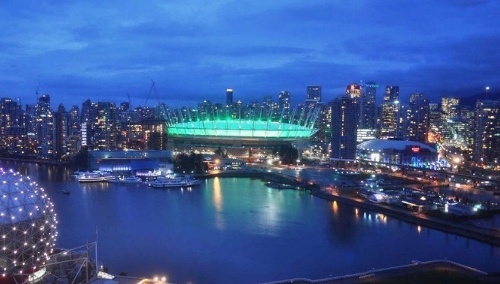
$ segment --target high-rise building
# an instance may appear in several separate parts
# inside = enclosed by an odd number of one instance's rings
[[[278,112],[273,115],[273,119],[279,120],[278,119],[278,118],[282,120],[282,121],[286,121],[290,120],[291,110],[291,96],[289,92],[287,91],[281,91],[278,96]]]
[[[80,120],[83,124],[83,122],[87,122],[91,119],[90,118],[95,116],[96,115],[93,111],[93,109],[94,109],[92,105],[93,105],[90,99],[88,99],[82,103],[82,109],[80,113]]]
[[[358,116],[358,110],[353,98],[345,95],[335,99],[332,104],[331,125],[332,136],[331,141],[331,152],[330,157],[333,159],[355,159],[356,151],[357,128]]]
[[[308,101],[321,102],[322,98],[322,87],[318,85],[309,85],[311,86],[307,86],[307,88],[306,93],[307,91],[306,97],[306,101]]]
[[[444,120],[455,120],[460,116],[459,100],[458,98],[450,97],[443,97],[441,100],[441,106]]]
[[[141,121],[142,130],[143,130],[144,149],[151,150],[166,150],[167,146],[167,135],[166,124],[164,120],[160,119],[148,119]]]
[[[440,109],[437,103],[430,103],[429,106],[429,134],[427,140],[428,142],[432,143],[441,142],[442,124],[442,118]]]
[[[321,102],[322,98],[322,87],[318,85],[312,85],[308,86],[307,85],[306,94],[305,106],[309,112],[316,108],[320,108],[318,115],[318,119],[315,120],[314,128],[317,130],[310,139],[311,144],[315,147],[319,147],[321,153],[326,153],[327,144],[330,142],[326,140],[326,129],[329,125],[329,120],[326,124],[326,111],[327,105]]]
[[[331,103],[319,102],[320,111],[318,117],[315,123],[315,128],[319,130],[312,136],[313,143],[320,147],[320,150],[323,156],[328,153],[331,137]]]
[[[386,86],[385,95],[384,93],[383,101],[386,102],[392,102],[398,100],[399,100],[400,93],[399,92],[399,86]]]
[[[430,126],[430,111],[429,100],[425,98],[423,94],[419,93],[415,93],[410,95],[410,101],[408,111],[408,115],[407,136],[409,140],[423,142],[423,143],[427,142],[427,138]]]
[[[272,96],[268,95],[263,98],[263,100],[262,105],[266,107],[271,108],[273,104]]]
[[[278,103],[274,102],[271,95],[268,95],[263,97],[262,103],[259,110],[256,110],[256,114],[258,114],[257,116],[262,120],[267,120],[272,118],[273,117],[273,113],[277,112],[278,107]]]
[[[45,94],[38,98],[37,105],[37,111],[41,113],[44,113],[50,110],[50,96],[47,94]]]
[[[89,127],[86,125],[89,124],[85,121],[84,120],[81,124],[81,129],[80,133],[81,137],[80,139],[82,148],[83,147],[88,147],[89,143],[89,140],[88,136]]]
[[[94,122],[95,128],[94,126],[93,149],[98,150],[117,150],[117,136],[119,127],[118,120],[118,115],[115,103],[107,102],[97,102],[97,116]]]
[[[64,108],[65,107],[61,104],[56,112],[54,112],[54,152],[54,156],[57,160],[61,160],[68,156],[67,147],[68,138],[69,114]]]
[[[450,142],[456,138],[455,123],[461,119],[460,116],[461,111],[459,105],[459,99],[452,97],[445,97],[441,99],[441,130],[440,134],[442,139],[447,142]]]
[[[358,135],[357,134],[358,141],[362,141],[375,138],[377,126],[377,120],[376,115],[377,111],[376,106],[376,92],[377,86],[375,82],[370,81],[366,85],[353,83],[346,87],[346,95],[352,98],[358,110],[358,121],[357,125]]]
[[[36,108],[36,135],[38,143],[38,157],[44,159],[49,159],[53,157],[54,151],[54,119],[52,111],[50,107],[50,96],[46,94],[39,97],[35,110]]]
[[[291,97],[289,92],[287,91],[281,91],[278,96],[278,105],[280,109],[283,109],[290,110],[291,104]]]
[[[461,121],[465,123],[466,125],[461,136],[462,136],[464,140],[464,144],[463,147],[466,148],[472,149],[473,147],[475,131],[474,130],[474,123],[469,122],[474,121],[475,113],[474,109],[462,108],[461,109],[461,114],[460,112]]]
[[[496,167],[500,161],[500,100],[479,100],[476,102],[475,113],[475,129],[474,146],[473,157],[476,162],[494,164]]]
[[[358,84],[352,83],[353,84],[349,84],[346,88],[346,94],[350,97],[356,100],[362,97],[362,86]]]
[[[212,108],[213,108],[212,103],[212,102],[208,100],[204,100],[203,102],[199,103],[198,104],[198,119],[203,120],[208,120],[213,119]],[[228,116],[230,116],[231,115],[229,111]]]
[[[115,103],[105,102],[101,102],[93,103],[88,100],[82,104],[81,121],[81,126],[82,146],[88,146],[90,150],[114,150],[118,149],[120,128],[118,112]],[[148,115],[152,113],[150,109]],[[144,112],[140,115],[144,115],[145,111]]]
[[[360,127],[366,129],[372,129],[372,130],[377,128],[377,116],[376,97],[376,93],[378,86],[374,81],[369,81],[364,84],[364,98],[365,96],[363,108],[364,109],[363,113],[363,117],[360,118]]]
[[[382,105],[380,127],[381,127],[380,136],[382,139],[397,138],[401,138],[401,107],[399,99],[399,86],[387,86],[384,96]]]
[[[27,134],[26,128],[23,122],[23,114],[19,103],[16,101],[9,98],[2,98],[0,101],[0,140],[1,146],[8,150],[11,153],[20,153],[24,151]]]
[[[68,136],[67,151],[70,156],[76,155],[81,149],[81,141],[80,132],[81,128],[79,108],[78,106],[74,105],[69,112],[68,117],[68,129],[69,127]]]
[[[233,89],[229,88],[226,91],[226,104],[227,106],[231,106],[233,103]]]
[[[18,125],[17,119],[20,114],[20,110],[19,106],[17,102],[9,98],[2,98],[0,101],[0,137],[5,137],[9,128],[13,127]]]
[[[352,83],[353,84],[349,84],[346,88],[345,94],[351,98],[352,98],[358,113],[358,120],[357,125],[358,129],[361,129],[361,118],[365,116],[363,115],[364,109],[363,110],[364,99],[362,86],[358,84]]]

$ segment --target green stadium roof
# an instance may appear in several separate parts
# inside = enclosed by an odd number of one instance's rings
[[[294,124],[276,122],[247,120],[211,120],[209,121],[198,121],[179,123],[170,125],[168,129],[168,134],[174,136],[197,137],[243,138],[256,138],[263,139],[267,138],[300,139],[308,138],[315,133],[316,129]]]

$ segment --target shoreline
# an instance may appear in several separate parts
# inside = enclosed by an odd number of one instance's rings
[[[472,239],[495,246],[500,247],[500,229],[493,229],[483,228],[455,221],[446,220],[420,213],[412,212],[404,209],[382,204],[373,203],[363,200],[345,196],[330,194],[323,191],[318,187],[305,188],[309,190],[311,195],[329,201],[337,201],[344,204],[362,209],[381,213],[393,218],[410,223],[423,226],[444,232]],[[285,181],[293,185],[298,185],[307,187],[307,184],[300,184],[296,182],[294,178],[281,174],[271,172],[249,171],[228,171],[196,176],[197,178],[230,177],[240,177],[259,178],[266,181],[269,180],[279,182]]]
[[[320,191],[311,191],[311,194],[322,199],[330,201],[335,201],[355,207],[384,214],[390,217],[410,223],[423,226],[445,232],[480,241],[495,246],[500,246],[500,230],[496,230],[477,227],[469,224],[459,223],[436,218],[434,217],[388,206],[380,204],[370,203],[343,196],[333,195]]]

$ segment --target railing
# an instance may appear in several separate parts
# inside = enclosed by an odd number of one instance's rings
[[[488,273],[469,266],[464,265],[453,261],[447,260],[433,260],[429,261],[422,262],[418,261],[414,261],[410,264],[396,266],[385,268],[377,269],[373,269],[369,271],[358,273],[351,274],[340,276],[330,277],[318,279],[313,280],[305,278],[294,278],[276,281],[261,283],[264,284],[272,284],[291,283],[301,281],[312,283],[318,283],[332,281],[336,281],[344,279],[354,278],[361,279],[375,276],[377,272],[378,273],[407,268],[411,268],[416,266],[427,265],[427,266],[439,264],[449,264],[469,271],[475,273],[487,276]]]

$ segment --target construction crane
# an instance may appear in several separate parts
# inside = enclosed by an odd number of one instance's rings
[[[168,115],[167,110],[165,106],[165,104],[161,103],[159,95],[157,90],[155,86],[155,83],[152,79],[151,81],[151,86],[147,95],[146,100],[144,104],[144,106],[146,106],[152,93],[154,92],[158,101],[158,105],[160,112],[161,117],[166,120],[168,120],[167,117]]]
[[[153,90],[154,89],[157,96],[158,98],[158,94],[155,87],[155,83],[152,79],[151,81],[152,83],[146,98],[146,102],[145,100],[144,106],[146,106],[150,97],[151,94]]]
[[[154,91],[155,94],[158,101],[157,114],[153,114],[156,119],[160,119],[162,121],[163,129],[161,136],[163,137],[166,133],[166,129],[168,126],[168,113],[165,104],[161,103],[159,97],[158,92],[155,86],[155,82],[151,79],[151,85],[144,104],[144,107],[147,107],[147,104],[152,93]],[[163,140],[163,138],[161,138],[163,142],[159,143],[161,144],[161,149],[165,149],[163,145],[165,144],[167,140]]]
[[[40,83],[39,81],[38,84],[35,94],[36,92],[37,103],[38,101],[39,95]]]

